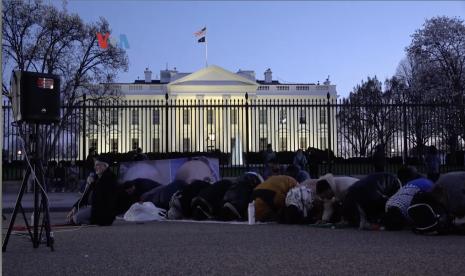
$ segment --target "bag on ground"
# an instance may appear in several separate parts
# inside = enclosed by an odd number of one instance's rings
[[[166,220],[166,210],[158,208],[151,202],[145,202],[143,203],[134,203],[124,215],[124,220],[132,222],[138,222],[155,221]]]

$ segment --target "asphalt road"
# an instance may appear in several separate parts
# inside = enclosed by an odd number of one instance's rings
[[[69,229],[65,231],[55,230],[55,253],[43,245],[36,249],[32,249],[32,244],[24,237],[13,235],[3,256],[3,275],[185,275],[464,275],[465,267],[465,236],[418,236],[408,231],[396,232],[386,232],[382,231],[370,232],[351,229],[324,229],[307,226],[268,224],[264,225],[244,225],[182,222],[153,222],[141,224],[135,224],[118,221],[111,227],[90,227]],[[58,223],[65,215],[56,213],[52,214],[54,223]]]

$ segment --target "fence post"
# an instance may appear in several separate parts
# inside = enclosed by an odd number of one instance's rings
[[[332,172],[332,168],[331,151],[331,118],[330,113],[331,115],[330,108],[331,108],[330,103],[330,94],[328,91],[327,96],[327,133],[328,141],[327,152],[328,164],[328,168],[329,172]]]
[[[245,109],[246,129],[246,156],[245,160],[246,166],[246,170],[249,171],[249,161],[248,163],[249,155],[249,113],[248,98],[248,94],[246,91],[245,98],[245,105],[246,111]]]
[[[83,137],[82,135],[83,143],[83,147],[82,151],[83,157],[83,161],[87,160],[86,159],[86,152],[87,154],[86,147],[86,110],[86,94],[84,94],[83,97],[83,102],[82,106],[83,110],[83,119],[82,117],[83,123]]]
[[[407,116],[406,111],[407,113],[405,101],[402,105],[403,109],[402,107],[403,133],[403,165],[406,165],[407,163],[408,150],[407,145]]]
[[[167,155],[169,147],[168,142],[168,132],[169,134],[168,125],[168,113],[169,115],[168,108],[168,94],[166,91],[165,96],[165,131],[165,152]]]

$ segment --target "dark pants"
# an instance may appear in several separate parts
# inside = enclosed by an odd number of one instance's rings
[[[438,173],[427,173],[427,178],[432,181],[435,182],[439,179],[440,174]]]
[[[56,178],[54,182],[55,192],[59,191],[65,188],[65,182],[63,178]]]

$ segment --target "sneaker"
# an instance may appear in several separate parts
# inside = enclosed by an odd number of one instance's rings
[[[171,220],[182,219],[183,217],[182,213],[177,209],[173,207],[172,207],[168,210],[167,214],[167,218]]]
[[[198,196],[198,197],[193,198],[191,203],[191,207],[194,208],[196,207],[194,206],[202,206],[202,209],[211,214],[213,213],[213,209],[211,205],[203,198]]]
[[[182,212],[182,208],[180,200],[181,196],[180,191],[178,191],[172,196],[169,203],[169,207],[167,215],[168,220],[169,219],[182,219],[183,215]]]
[[[193,218],[196,220],[200,220],[213,219],[213,216],[210,214],[200,206],[196,206],[193,212]]]
[[[235,207],[234,205],[229,202],[226,202],[223,206],[222,211],[224,220],[241,220],[242,218],[242,217]]]

